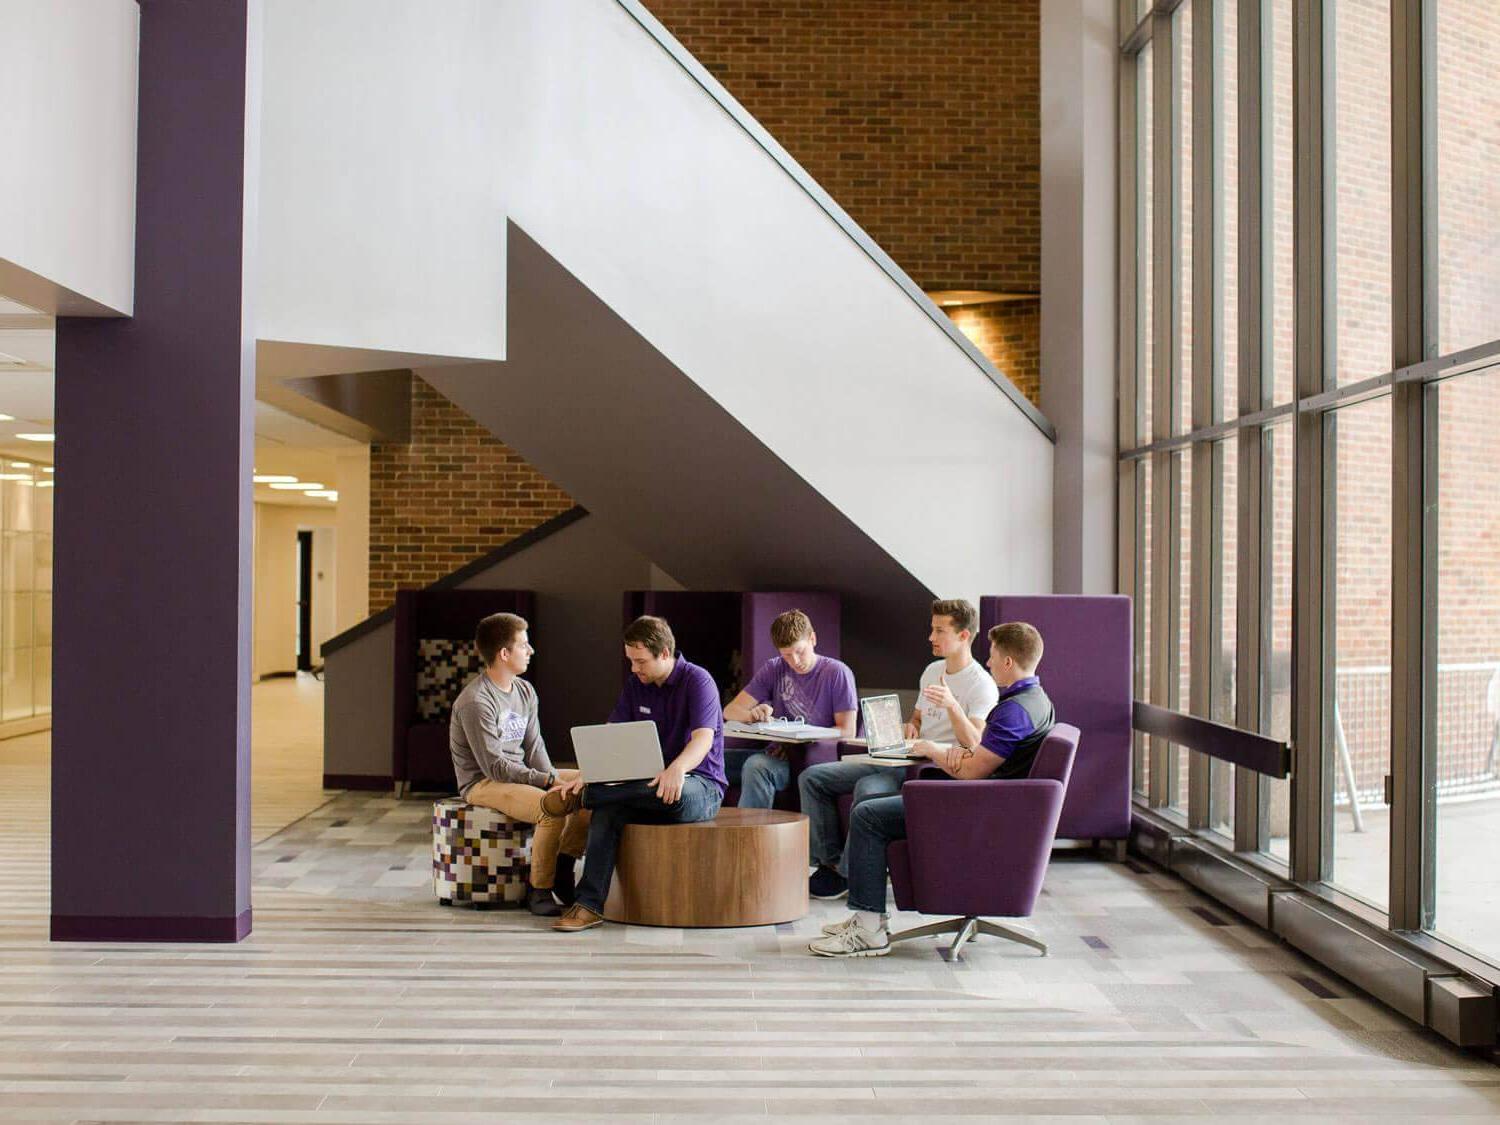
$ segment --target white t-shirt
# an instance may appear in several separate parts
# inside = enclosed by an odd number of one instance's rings
[[[960,672],[947,675],[945,683],[961,705],[964,714],[974,718],[982,725],[985,718],[998,702],[999,690],[988,670],[981,662],[974,660]],[[921,689],[938,682],[945,670],[945,660],[939,659],[927,666],[920,677],[917,710],[920,716],[920,739],[938,742],[956,742],[951,719],[947,710],[926,700],[920,693]]]

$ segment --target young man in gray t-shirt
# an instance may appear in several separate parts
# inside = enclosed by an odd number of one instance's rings
[[[450,749],[461,796],[469,803],[494,809],[509,817],[537,825],[532,842],[531,883],[526,902],[532,913],[550,917],[561,913],[557,899],[570,906],[573,897],[576,859],[581,856],[587,839],[589,813],[581,808],[569,813],[546,791],[576,776],[577,770],[556,770],[551,763],[539,727],[537,693],[531,684],[519,676],[528,668],[533,651],[528,638],[528,623],[516,614],[500,613],[484,618],[477,627],[475,645],[486,668],[464,687],[454,703],[450,725]]]

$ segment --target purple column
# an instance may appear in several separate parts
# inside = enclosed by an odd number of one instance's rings
[[[135,301],[130,320],[59,319],[57,323],[55,647],[52,794],[52,936],[54,940],[236,941],[250,932],[249,771],[254,330],[247,289],[254,246],[260,0],[141,0]]]

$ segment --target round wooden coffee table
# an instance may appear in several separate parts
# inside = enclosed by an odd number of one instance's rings
[[[807,914],[808,856],[808,821],[805,815],[777,810],[725,808],[713,820],[686,824],[632,824],[623,829],[616,872],[603,912],[611,922],[674,927],[730,927],[768,925],[796,920]]]

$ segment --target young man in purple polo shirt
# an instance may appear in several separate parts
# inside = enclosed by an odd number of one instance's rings
[[[816,653],[816,635],[809,617],[795,608],[777,616],[770,625],[770,635],[779,654],[758,668],[748,685],[724,709],[724,719],[746,723],[763,722],[774,717],[800,719],[814,726],[839,728],[842,738],[854,738],[857,698],[854,675],[847,665]],[[740,783],[739,808],[773,808],[776,794],[787,787],[792,776],[786,748],[772,745],[759,752],[732,748],[725,752],[730,781]],[[814,747],[827,747],[819,761],[835,758],[834,742],[812,743],[803,753],[814,754]]]
[[[1028,776],[1039,747],[1055,723],[1054,710],[1035,673],[1043,653],[1042,637],[1031,624],[1016,622],[994,626],[988,634],[991,645],[988,668],[999,690],[999,700],[987,716],[981,733],[965,718],[954,719],[958,744],[946,749],[926,740],[914,743],[910,753],[927,757],[951,777],[963,780],[1004,779]],[[849,905],[853,913],[845,920],[824,927],[824,937],[808,946],[811,953],[827,957],[880,957],[891,950],[885,910],[887,881],[886,850],[891,841],[907,838],[903,798],[898,794],[865,800],[853,808],[847,847]]]
[[[651,780],[584,786],[579,778],[552,789],[553,799],[560,809],[572,810],[580,801],[592,812],[583,871],[574,903],[552,928],[562,932],[576,932],[599,925],[615,867],[620,835],[628,823],[685,823],[712,819],[717,813],[727,787],[723,756],[723,731],[717,686],[708,672],[677,653],[671,628],[663,618],[642,616],[625,629],[624,648],[632,670],[608,722],[648,720],[656,724],[666,767]]]

